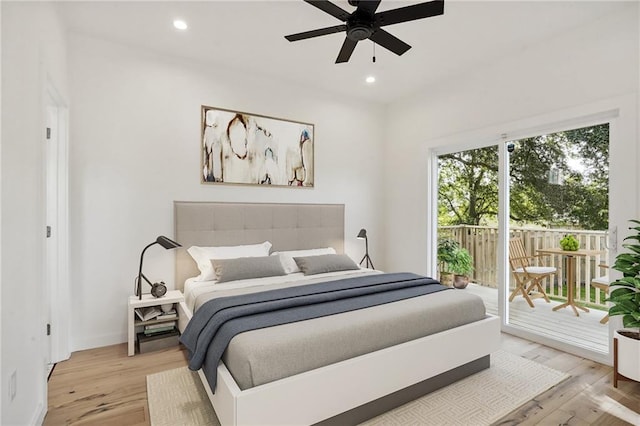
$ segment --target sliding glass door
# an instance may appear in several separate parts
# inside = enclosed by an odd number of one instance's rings
[[[493,140],[485,137],[485,143],[476,143],[470,138],[453,147],[443,146],[433,151],[430,177],[435,207],[430,210],[430,228],[436,237],[432,243],[431,270],[446,284],[458,287],[483,297],[488,313],[500,316],[505,331],[600,361],[610,359],[610,327],[606,320],[606,292],[591,283],[608,273],[605,267],[616,254],[615,234],[621,214],[618,209],[612,225],[610,202],[614,200],[619,209],[624,208],[624,199],[610,191],[610,140],[612,133],[631,130],[630,122],[617,122],[613,130],[610,124],[616,113],[607,111],[598,119],[591,117],[555,125],[540,125],[538,131],[530,130],[505,134]],[[618,147],[616,162],[623,164],[626,160]],[[466,274],[470,281],[466,285],[455,276]]]

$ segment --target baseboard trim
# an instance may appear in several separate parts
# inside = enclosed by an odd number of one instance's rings
[[[40,402],[36,408],[34,415],[30,423],[28,424],[35,426],[44,424],[44,420],[47,412],[47,408],[43,402]]]
[[[116,333],[97,336],[92,336],[87,338],[79,339],[73,342],[73,344],[71,352],[74,352],[84,350],[91,349],[118,344],[125,343],[127,342],[127,338],[126,334]]]

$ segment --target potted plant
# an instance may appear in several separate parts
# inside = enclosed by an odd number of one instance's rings
[[[612,268],[622,273],[623,277],[610,284],[613,289],[608,299],[612,304],[609,310],[610,317],[617,316],[622,316],[624,330],[615,330],[615,336],[617,340],[616,367],[614,374],[614,386],[617,385],[617,375],[640,382],[640,226],[628,228],[636,233],[626,237],[623,241],[636,241],[632,243],[625,243],[621,245],[629,251],[618,254]],[[630,222],[640,225],[640,221],[632,220]]]
[[[449,270],[454,273],[454,281],[453,283],[454,287],[461,289],[466,288],[469,282],[469,276],[473,270],[473,260],[468,250],[467,249],[458,247],[454,250],[453,259],[449,264]]]
[[[443,238],[438,241],[437,258],[439,269],[439,279],[442,284],[445,285],[451,286],[453,282],[453,272],[449,271],[449,266],[454,260],[455,251],[460,247],[457,241],[447,238]]]
[[[569,251],[577,251],[579,248],[579,242],[577,238],[573,235],[568,234],[570,235],[565,235],[560,241],[560,245],[562,249],[562,250]]]

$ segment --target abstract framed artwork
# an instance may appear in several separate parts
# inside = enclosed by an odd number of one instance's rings
[[[203,105],[201,111],[202,138],[201,153],[201,182],[215,184],[240,184],[274,186],[314,187],[314,125],[300,122],[217,108]]]

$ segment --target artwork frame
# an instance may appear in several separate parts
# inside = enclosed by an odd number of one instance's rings
[[[227,185],[252,185],[280,187],[314,188],[314,162],[315,124],[203,105],[201,105],[201,145],[200,178],[202,184]]]

